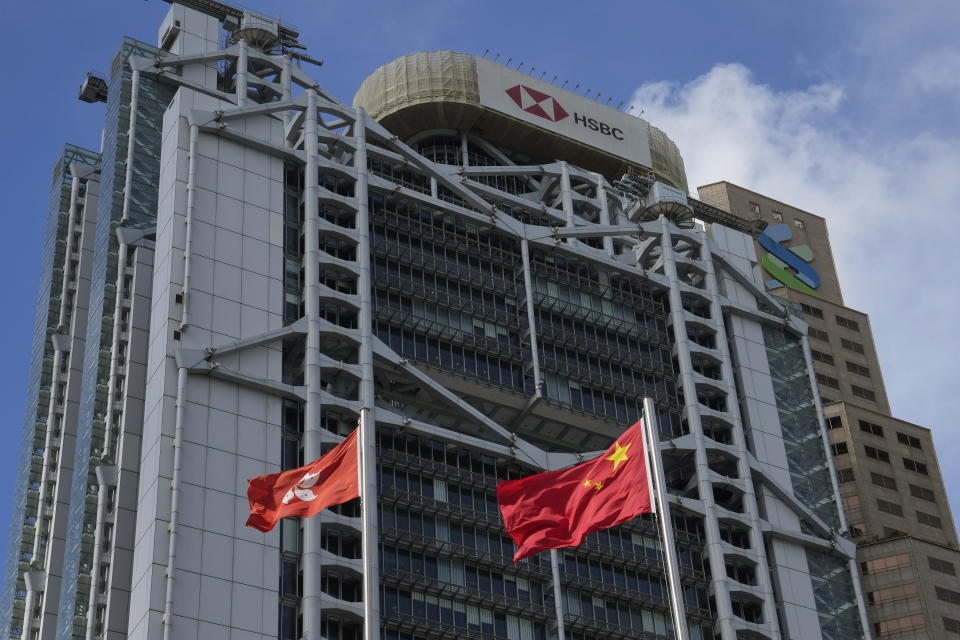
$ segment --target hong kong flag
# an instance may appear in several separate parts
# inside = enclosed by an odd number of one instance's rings
[[[272,530],[278,520],[287,516],[310,517],[328,507],[349,501],[359,496],[358,479],[357,431],[353,431],[347,438],[331,451],[303,467],[249,479],[248,494],[250,513],[246,525],[264,532]]]
[[[611,527],[653,510],[645,454],[642,422],[638,422],[621,435],[605,453],[591,460],[569,468],[502,482],[497,487],[497,496],[506,529],[518,547],[514,562],[543,550],[579,545],[589,533]]]

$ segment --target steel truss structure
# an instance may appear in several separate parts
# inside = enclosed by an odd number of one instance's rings
[[[283,438],[292,448],[285,465],[314,459],[360,424],[364,495],[378,499],[349,503],[301,523],[284,521],[280,536],[279,637],[374,638],[671,638],[663,565],[652,519],[642,518],[597,536],[583,546],[513,564],[492,495],[498,480],[569,465],[602,448],[640,415],[643,396],[655,402],[689,630],[693,638],[750,639],[849,635],[851,615],[859,633],[869,636],[822,420],[797,427],[796,439],[811,447],[806,471],[828,489],[819,503],[794,489],[789,474],[772,468],[765,447],[789,438],[784,424],[758,424],[741,379],[746,362],[759,371],[739,336],[743,326],[766,328],[799,348],[804,384],[820,416],[804,324],[763,291],[723,243],[738,230],[691,224],[696,206],[647,202],[650,180],[612,184],[605,177],[562,161],[541,165],[518,164],[513,153],[466,132],[428,131],[406,142],[323,89],[286,56],[264,53],[242,40],[224,49],[193,54],[129,57],[134,87],[144,78],[217,101],[220,107],[191,109],[181,141],[187,149],[184,214],[160,211],[158,225],[182,224],[182,280],[178,280],[176,335],[176,411],[169,439],[170,482],[162,624],[164,638],[178,637],[178,581],[184,577],[179,536],[186,400],[191,381],[204,376],[284,400]],[[222,343],[212,342],[193,303],[192,275],[196,237],[198,149],[208,141],[226,141],[284,163],[285,287],[284,327]],[[109,502],[124,467],[108,453],[129,427],[110,423],[99,479],[88,609],[69,612],[86,620],[85,638],[104,637],[101,622],[126,603],[110,595],[121,579],[112,572],[106,523],[119,528]],[[849,587],[849,599],[818,604],[819,627],[799,629],[781,604],[794,566],[781,555],[786,552],[827,555]],[[135,263],[117,274],[118,308],[137,269],[153,274],[154,232],[121,227],[119,264]],[[122,404],[124,326],[116,314],[107,406]],[[266,346],[282,351],[283,368],[265,367],[259,375],[236,365],[238,356]],[[282,136],[257,136],[253,121],[282,123]],[[225,63],[233,72],[211,84],[204,72]],[[134,145],[136,118],[130,119],[130,146]],[[130,113],[138,114],[134,89]]]

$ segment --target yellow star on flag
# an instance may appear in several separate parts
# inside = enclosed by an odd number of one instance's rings
[[[615,444],[615,452],[604,460],[614,461],[614,471],[616,471],[619,464],[628,460],[627,452],[632,443],[628,443],[625,447],[620,445],[619,440]]]
[[[590,488],[592,485],[592,483],[590,479],[586,479],[583,486],[586,488]]]
[[[595,483],[594,486],[595,491],[600,491],[603,487],[603,486],[602,482],[599,481]]]

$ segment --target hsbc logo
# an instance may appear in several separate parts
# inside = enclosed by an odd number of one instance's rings
[[[558,122],[568,117],[569,113],[552,97],[547,94],[521,84],[506,90],[507,95],[524,111],[539,116],[552,122]]]
[[[522,84],[518,84],[506,90],[506,94],[513,100],[516,105],[526,112],[540,117],[555,123],[562,121],[570,115],[552,96]],[[620,129],[609,125],[594,118],[574,112],[573,114],[574,124],[579,124],[590,130],[609,136],[620,141],[624,140],[624,132]]]

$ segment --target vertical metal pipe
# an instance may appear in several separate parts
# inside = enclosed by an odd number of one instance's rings
[[[120,330],[120,321],[123,297],[124,297],[123,284],[129,251],[129,245],[121,241],[118,252],[118,268],[111,345],[105,423],[104,446],[101,456],[102,460],[109,460],[112,453],[112,434],[114,426],[113,405],[116,399],[116,378],[118,371],[118,353]]]
[[[563,599],[563,590],[560,582],[559,561],[559,555],[556,549],[550,549],[550,556],[553,584],[557,630],[557,640],[565,640],[564,610]]]
[[[727,342],[718,282],[708,235],[701,230],[701,260],[705,265],[707,289],[710,295],[711,317],[718,332],[717,339],[717,347],[721,355],[721,374],[728,401],[728,409],[735,426],[732,435],[734,446],[736,450],[738,474],[743,481],[744,489],[744,508],[749,521],[751,546],[758,551],[756,578],[763,597],[763,610],[764,620],[772,639],[779,640],[780,632],[777,620],[775,595],[771,584],[764,543],[758,506],[748,459],[748,454],[740,411],[729,346]]]
[[[192,246],[193,218],[196,200],[195,196],[196,186],[196,151],[198,142],[199,126],[191,123],[189,134],[188,176],[187,189],[187,197],[185,221],[185,242],[183,258],[184,262],[183,284],[181,292],[182,300],[181,331],[185,331],[190,323],[190,312],[191,296],[190,289]]]
[[[292,73],[291,64],[291,56],[285,53],[282,58],[281,79],[282,100],[291,100],[292,96],[291,85],[291,77]],[[284,112],[283,119],[287,126],[293,117],[293,113],[289,109]],[[289,141],[287,141],[286,145],[290,145]]]
[[[36,594],[34,590],[27,588],[24,606],[24,614],[20,640],[33,640],[32,630],[33,628],[33,611]]]
[[[245,39],[241,39],[239,43],[239,51],[237,63],[236,78],[235,84],[237,105],[240,107],[245,107],[248,101],[247,95],[248,85],[248,45]]]
[[[188,372],[186,367],[178,367],[173,450],[173,467],[171,481],[171,493],[167,567],[165,578],[165,599],[163,619],[163,639],[170,640],[171,635],[177,534],[179,511],[180,477],[182,466],[182,451],[183,429]],[[189,326],[188,316],[189,286],[189,270],[192,240],[192,221],[196,173],[195,173],[198,133],[198,126],[191,123],[189,137],[187,199],[187,209],[185,217],[185,226],[183,304],[180,327],[181,331],[186,331]]]
[[[304,143],[306,158],[304,185],[304,306],[308,328],[305,357],[305,382],[307,394],[304,411],[304,455],[306,460],[314,460],[322,454],[321,408],[321,392],[319,296],[319,257],[318,240],[319,226],[317,94],[314,88],[306,89],[307,105],[304,127]],[[321,638],[322,597],[321,564],[321,521],[316,517],[303,520],[304,543],[302,561],[304,594],[302,602],[304,638]]]
[[[535,395],[539,397],[543,394],[543,382],[540,365],[536,327],[536,319],[534,307],[533,287],[531,271],[531,264],[528,239],[524,237],[521,241],[521,250],[526,298],[527,316],[529,328],[529,335],[534,376]]]
[[[368,198],[368,180],[366,138],[366,114],[362,108],[357,108],[355,130],[356,149],[354,163],[357,174],[356,184],[358,245],[360,313],[359,322],[360,343],[359,364],[361,368],[361,388],[360,445],[363,482],[361,490],[362,512],[364,640],[379,640],[379,594],[376,465],[375,417],[374,412],[375,394],[374,381],[371,252]]]
[[[98,483],[97,512],[97,520],[94,532],[94,541],[90,588],[86,626],[86,640],[92,640],[97,637],[95,630],[97,600],[102,553],[104,521],[104,515],[106,508],[106,497],[109,487],[104,476],[103,466],[98,466],[96,472]]]
[[[71,259],[74,249],[74,227],[76,223],[79,195],[80,180],[76,175],[75,169],[76,165],[72,162],[70,166],[71,178],[71,187],[66,244],[66,255],[64,263],[61,291],[61,302],[58,320],[58,331],[69,328],[63,327],[67,309],[63,302],[65,293],[69,285],[71,273]],[[53,374],[56,375],[56,367]],[[77,274],[73,273],[75,279]]]
[[[127,223],[129,215],[130,199],[130,193],[132,185],[137,117],[139,91],[140,71],[134,67],[132,72],[131,87],[130,109],[128,130],[127,153],[127,161],[125,175],[123,207],[120,222],[121,226]]]
[[[611,224],[608,201],[608,195],[605,188],[606,180],[601,173],[595,174],[597,182],[597,194],[601,205],[599,214],[600,224],[605,226]],[[602,239],[603,248],[610,257],[614,257],[615,251],[612,237],[604,235]]]
[[[171,485],[171,509],[169,525],[168,555],[165,579],[165,601],[163,619],[163,639],[167,640],[171,638],[175,564],[176,556],[177,527],[179,511],[179,478],[182,466],[181,454],[182,448],[183,419],[188,373],[186,367],[178,367],[177,392],[175,407],[175,431],[173,447],[174,458]]]
[[[680,581],[679,568],[668,502],[659,443],[659,427],[656,420],[656,410],[652,399],[646,396],[643,401],[644,425],[648,465],[648,477],[652,473],[655,492],[651,498],[655,499],[657,508],[657,518],[661,531],[661,538],[670,594],[671,610],[676,640],[688,640],[689,632],[686,620],[682,586]]]
[[[672,322],[678,363],[690,433],[694,436],[696,473],[699,495],[705,510],[704,526],[706,541],[705,551],[709,561],[717,611],[717,625],[722,640],[734,640],[736,636],[733,611],[726,583],[726,570],[723,551],[723,544],[720,535],[702,428],[682,302],[669,222],[662,214],[660,218],[661,235],[660,242],[665,274],[669,284],[670,317]]]

